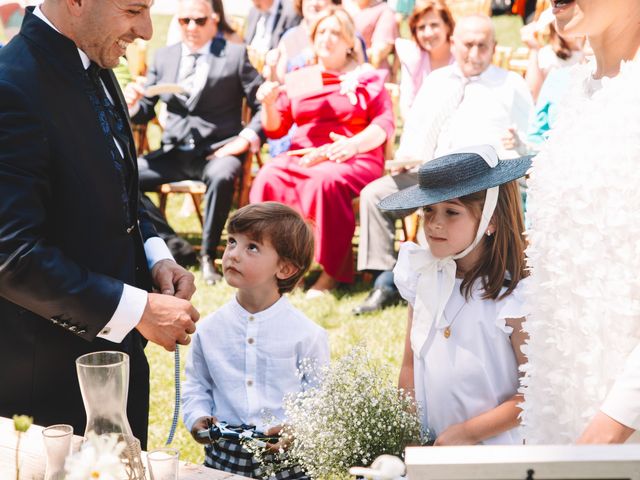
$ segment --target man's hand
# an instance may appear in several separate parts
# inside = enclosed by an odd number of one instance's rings
[[[215,151],[206,158],[209,160],[214,160],[215,158],[219,158],[227,156],[233,156],[237,157],[245,153],[249,150],[250,146],[250,142],[246,139],[242,137],[238,136],[232,140],[221,147]]]
[[[163,294],[149,293],[146,305],[140,321],[136,327],[146,339],[163,347],[169,351],[174,351],[176,344],[187,345],[191,342],[190,335],[196,331],[195,323],[199,318],[199,314],[189,301],[169,295]]]
[[[581,435],[577,440],[576,444],[618,444],[623,443],[633,434],[635,430],[622,424],[600,411],[598,411],[594,416]]]
[[[282,450],[287,450],[291,443],[292,439],[287,439],[287,441],[281,440],[276,443],[267,443],[267,449],[272,452],[276,453]],[[264,435],[269,437],[276,436],[281,434],[283,429],[283,425],[277,425],[270,428],[264,432]]]
[[[164,259],[155,263],[151,271],[152,280],[155,288],[163,294],[174,296],[181,299],[190,300],[196,289],[195,282],[193,274],[188,271],[174,261],[168,259]]]
[[[144,86],[146,79],[145,77],[137,77],[135,81],[131,82],[125,86],[123,93],[128,109],[130,110],[143,98],[145,89]]]
[[[217,418],[214,416],[204,416],[197,419],[193,425],[190,433],[192,436],[198,443],[207,445],[211,443],[208,438],[197,438],[197,431],[208,429],[217,422]]]

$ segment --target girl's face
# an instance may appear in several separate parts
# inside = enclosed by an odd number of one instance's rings
[[[331,2],[330,0],[302,0],[302,10],[303,16],[307,22],[311,25],[320,13],[327,9]]]
[[[319,60],[328,68],[337,68],[343,65],[346,61],[348,52],[350,47],[342,34],[342,29],[339,21],[334,15],[321,21],[316,30],[314,41],[314,50]]]
[[[624,15],[629,5],[628,0],[552,0],[553,11],[556,21],[556,28],[559,34],[569,37],[585,35],[599,35],[610,25],[619,18]]]
[[[448,27],[437,12],[432,9],[424,13],[419,19],[416,25],[416,38],[420,47],[426,51],[430,52],[444,44],[448,43],[447,39],[450,32]]]
[[[443,258],[455,255],[463,251],[473,242],[478,228],[479,220],[474,213],[457,199],[448,201],[424,207],[424,228],[428,244],[433,255],[438,258]]]

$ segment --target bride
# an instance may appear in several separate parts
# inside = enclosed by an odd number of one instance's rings
[[[562,36],[587,35],[595,55],[595,64],[574,67],[572,87],[561,108],[559,118],[547,144],[533,162],[528,191],[528,215],[530,222],[528,257],[532,274],[528,291],[531,314],[524,327],[530,338],[525,352],[529,360],[523,380],[523,426],[527,443],[620,443],[640,437],[634,434],[640,424],[640,0],[552,0],[557,29]]]

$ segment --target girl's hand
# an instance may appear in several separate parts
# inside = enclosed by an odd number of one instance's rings
[[[213,416],[204,416],[197,419],[193,425],[190,433],[197,442],[201,444],[208,445],[210,442],[208,438],[197,438],[197,431],[208,429],[217,422],[217,418]]]
[[[344,162],[352,158],[359,153],[358,142],[352,137],[348,137],[332,132],[329,135],[333,143],[328,145],[326,151],[326,155],[329,160],[338,163]]]
[[[600,411],[598,411],[577,440],[576,444],[618,444],[623,443],[634,433],[633,429],[622,424]]]
[[[273,81],[265,81],[259,88],[256,94],[256,99],[264,105],[274,105],[283,87],[279,82]]]
[[[470,445],[474,445],[478,442],[469,432],[464,422],[452,425],[446,429],[439,435],[437,437],[433,446]]]

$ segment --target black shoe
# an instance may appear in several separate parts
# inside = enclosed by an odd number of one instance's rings
[[[369,294],[363,303],[353,309],[352,313],[356,315],[373,312],[384,309],[386,307],[398,303],[400,300],[400,296],[398,290],[392,289],[374,288]]]
[[[196,265],[198,262],[198,257],[192,245],[184,239],[178,236],[173,236],[168,238],[163,238],[173,257],[177,263],[186,268]]]
[[[203,255],[200,259],[201,270],[203,279],[207,285],[214,285],[222,279],[222,275],[217,272],[215,268],[213,259],[207,255]]]

